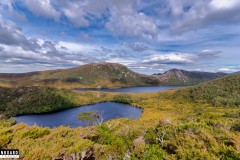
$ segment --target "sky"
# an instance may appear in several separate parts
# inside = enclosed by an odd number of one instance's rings
[[[192,71],[225,72],[229,73],[233,72],[240,71],[240,0],[0,0],[0,73],[19,73],[35,71],[74,67],[90,63],[96,63],[109,62],[122,64],[137,72],[145,74],[162,73],[173,68],[182,69]]]

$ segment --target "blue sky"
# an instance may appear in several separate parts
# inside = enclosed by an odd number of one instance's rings
[[[240,70],[240,63],[239,59],[240,47],[240,0],[204,0],[198,1],[186,0],[100,0],[0,0],[0,73],[14,72],[16,73],[63,68],[68,68],[90,63],[111,62],[124,64],[134,71],[147,74],[160,73],[173,68],[198,71],[223,72],[234,72]]]

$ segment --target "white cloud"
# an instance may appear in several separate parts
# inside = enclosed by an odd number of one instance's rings
[[[114,35],[119,36],[123,35],[127,36],[140,37],[148,37],[152,38],[157,37],[158,32],[158,28],[156,24],[155,19],[147,15],[143,12],[140,11],[141,7],[140,6],[141,2],[140,1],[130,0],[132,1],[126,0],[124,0],[120,2],[122,3],[111,2],[109,6],[110,13],[111,15],[108,22],[107,22],[106,26]]]
[[[42,16],[44,17],[53,19],[57,21],[58,19],[59,21],[60,15],[61,15],[59,11],[56,10],[53,6],[51,2],[51,0],[22,0],[22,1],[28,8],[28,9],[36,15],[38,16]]]
[[[141,52],[149,49],[149,47],[143,44],[138,42],[134,43],[130,43],[124,42],[123,45],[129,48],[134,51]]]
[[[111,31],[114,35],[119,36],[123,35],[128,36],[135,36],[140,37],[144,35],[155,37],[157,34],[157,27],[153,19],[143,13],[138,11],[138,7],[135,0],[123,0],[120,2],[116,0],[110,1],[105,0],[93,1],[82,1],[84,2],[76,1],[66,1],[64,2],[59,0],[58,2],[62,8],[61,9],[64,15],[77,27],[88,26],[90,25],[90,19],[93,18],[89,14],[95,17],[100,18],[104,15],[108,14],[110,20],[106,24],[106,28]]]
[[[179,11],[175,15],[174,20],[171,27],[173,32],[178,33],[180,33],[191,30],[196,30],[200,28],[203,28],[209,25],[216,24],[222,24],[230,22],[238,22],[240,19],[240,0],[203,0],[201,1],[184,1],[178,2],[178,3],[180,7]],[[176,5],[172,5],[175,3],[170,3],[170,6],[174,12],[175,8],[176,10]],[[184,11],[184,8],[188,8],[188,9]]]
[[[68,18],[70,22],[71,22],[77,27],[86,27],[90,25],[90,24],[89,20],[91,16],[88,15],[90,14],[96,18],[97,17],[98,18],[102,17],[102,15],[107,8],[109,3],[107,0],[100,0],[96,1],[92,0],[81,0],[83,1],[69,0],[65,1],[61,0],[57,0],[58,5],[59,5],[63,15],[67,18]]]
[[[197,54],[199,55],[197,56],[205,58],[207,57],[210,58],[213,57],[211,58],[215,57],[220,53],[222,52],[220,51],[218,51],[207,49],[203,50]]]
[[[221,68],[217,70],[225,72],[233,71],[229,68]]]
[[[143,13],[135,13],[132,11],[129,13],[124,13],[118,10],[114,11],[113,11],[112,15],[109,21],[106,25],[106,26],[113,34],[117,36],[121,35],[138,37],[149,36],[152,38],[156,37],[158,33],[158,29],[154,22],[154,20],[147,16]]]
[[[132,64],[136,62],[133,60],[128,60],[121,58],[111,58],[113,59],[106,60],[106,62],[113,63],[119,63],[127,66]]]
[[[8,15],[10,15],[16,19],[26,23],[27,21],[27,19],[23,13],[15,10],[13,4],[12,0],[1,0],[0,3],[0,13],[1,11],[4,15],[4,13]]]
[[[79,8],[78,5],[69,5],[69,7],[67,8],[63,8],[62,10],[64,14],[76,27],[89,26],[89,21],[84,18],[86,17],[84,17],[86,13],[84,12],[83,12],[82,8]]]
[[[231,73],[239,71],[239,69],[233,68],[229,68],[225,67],[223,68],[219,68],[218,71],[223,72]]]
[[[236,72],[240,71],[240,65],[236,66],[229,66],[223,67],[218,69],[218,71],[223,72],[228,72],[229,73]]]
[[[213,69],[215,70],[227,68],[218,66],[228,66],[231,60],[231,64],[238,64],[237,58],[239,49],[238,45],[239,39],[240,5],[240,0],[203,0],[199,1],[187,0],[155,0],[151,1],[139,0],[100,0],[96,1],[92,0],[18,0],[0,0],[0,11],[5,20],[0,19],[0,47],[1,57],[7,64],[18,65],[25,63],[31,64],[42,63],[44,66],[49,65],[55,66],[64,65],[79,65],[83,63],[100,62],[104,61],[120,63],[135,67],[139,64],[141,69],[151,70],[155,65],[164,65],[168,70],[170,67],[183,68],[192,67],[192,68],[209,70]],[[29,10],[35,15],[57,21],[46,30],[45,38],[38,40],[39,30],[49,26],[43,22],[42,25],[37,27],[35,23],[21,23],[17,19],[25,19],[24,13],[28,18]],[[57,43],[47,37],[49,37],[62,40]],[[204,68],[198,64],[213,64]],[[19,9],[24,5],[30,10]],[[162,69],[163,66],[156,66],[155,69]],[[10,19],[17,22],[15,23],[5,19]],[[90,43],[91,37],[95,43]],[[58,34],[54,35],[53,28]],[[81,28],[71,29],[73,26]],[[154,36],[158,38],[150,41]],[[123,45],[123,41],[130,42]],[[34,34],[36,38],[29,36]],[[65,35],[69,41],[65,40]]]
[[[196,57],[195,55],[183,53],[172,53],[168,54],[157,54],[153,55],[148,59],[144,60],[143,63],[152,63],[169,64],[183,64],[192,63],[193,61]]]
[[[240,1],[238,0],[212,0],[209,5],[215,9],[231,9],[240,4]]]
[[[7,20],[1,17],[1,14],[0,17],[0,43],[3,44],[17,46],[19,46],[25,49],[26,50],[37,50],[40,46],[37,44],[36,39],[28,38],[26,37],[22,31],[22,28],[17,25],[13,22],[9,20]]]
[[[57,49],[62,50],[62,47],[64,47],[69,51],[67,52],[76,53],[81,52],[92,51],[96,49],[97,49],[97,47],[93,45],[83,44],[70,42],[64,41],[59,41],[57,45],[56,44]]]
[[[59,43],[51,40],[46,40],[40,39],[30,38],[25,35],[20,27],[10,20],[6,20],[0,17],[0,62],[5,68],[7,67],[14,68],[15,65],[15,70],[11,72],[20,72],[24,70],[27,71],[36,70],[36,68],[27,69],[27,66],[37,65],[38,67],[42,66],[43,69],[48,66],[54,68],[62,67],[67,66],[67,67],[71,66],[75,66],[90,62],[96,60],[93,56],[83,53],[90,50],[94,50],[94,46],[60,41]],[[19,71],[17,65],[25,65],[21,69],[21,71]],[[65,49],[62,48],[67,48],[67,52]]]
[[[8,59],[10,59],[8,58],[15,60],[27,59],[46,60],[50,60],[50,57],[48,57],[44,55],[31,51],[28,50],[28,51],[21,48],[22,47],[16,46],[12,46],[1,44],[0,43],[0,47],[4,48],[4,52],[0,54],[3,60],[4,58]]]
[[[110,1],[104,0],[95,1],[91,0],[87,1],[86,0],[80,1],[70,0],[66,1],[58,0],[56,2],[59,8],[54,7],[51,2],[51,0],[25,0],[24,3],[28,8],[31,11],[36,15],[46,17],[51,19],[58,20],[61,16],[65,16],[74,26],[79,27],[87,27],[91,25],[91,20],[95,20],[97,18],[103,18],[103,16],[108,17],[108,21],[102,22],[104,26],[116,36],[123,36],[143,37],[150,38],[157,37],[158,32],[158,28],[154,19],[142,12],[141,13],[138,3],[141,1],[131,0],[123,0],[120,2],[117,0]]]

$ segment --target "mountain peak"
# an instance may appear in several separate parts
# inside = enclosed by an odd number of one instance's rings
[[[86,64],[76,67],[77,68],[103,68],[101,67],[108,68],[112,68],[116,69],[121,68],[128,68],[126,66],[118,63],[111,63],[107,62],[104,62],[100,63],[94,63]]]
[[[169,85],[193,85],[210,80],[224,76],[227,74],[219,73],[197,72],[186,71],[179,69],[174,68],[162,74],[157,74],[150,76],[137,73],[129,69],[125,66],[121,64],[115,63],[92,63],[79,66],[74,68],[53,70],[21,74],[0,74],[0,79],[2,83],[8,86],[29,86],[33,85],[42,86],[71,87],[78,88],[89,88],[99,86],[110,88],[125,87],[136,86]]]
[[[181,85],[183,84],[188,85],[192,85],[200,83],[206,81],[221,77],[227,75],[226,73],[214,73],[208,72],[192,71],[188,71],[180,69],[179,69],[174,68],[167,71],[162,74],[154,74],[154,76],[168,84],[173,85]]]
[[[173,73],[178,72],[188,72],[186,70],[178,69],[174,68],[172,69],[171,69],[165,72],[166,73],[171,72],[175,72]]]

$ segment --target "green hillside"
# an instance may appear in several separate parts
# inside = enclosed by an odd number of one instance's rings
[[[94,88],[100,86],[100,87],[113,88],[133,86],[159,85],[160,85],[160,82],[153,78],[143,75],[134,72],[128,69],[127,67],[120,64],[112,63],[97,63],[95,64],[91,64],[83,65],[79,67],[67,69],[53,70],[48,71],[36,72],[21,74],[0,74],[0,82],[10,85],[17,86],[17,87],[22,86],[30,86],[34,85],[39,86],[51,86],[64,88],[89,87],[89,88],[93,87]]]
[[[210,103],[215,106],[236,106],[240,107],[240,74],[235,74],[237,75],[233,75],[214,80],[195,86],[184,89],[179,90],[176,94],[180,96],[184,95],[187,99],[193,102],[200,103]]]
[[[62,109],[76,106],[75,99],[73,95],[73,94],[66,90],[60,90],[52,88],[40,87],[24,87],[22,88],[16,88],[12,89],[6,88],[0,88],[0,116],[2,112],[2,116],[1,117],[7,117],[24,114],[38,113],[42,113],[54,111]]]

